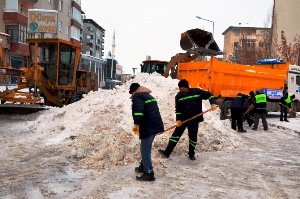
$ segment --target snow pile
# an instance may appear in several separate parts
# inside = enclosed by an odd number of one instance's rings
[[[121,86],[113,90],[102,90],[95,92],[91,92],[81,100],[77,102],[61,108],[55,108],[38,113],[40,116],[32,122],[28,122],[28,128],[33,132],[43,133],[46,145],[65,143],[69,143],[72,137],[72,155],[83,160],[89,167],[99,169],[106,169],[114,165],[125,165],[129,163],[137,162],[141,159],[139,150],[140,144],[139,138],[131,132],[133,121],[131,114],[131,103],[129,91],[129,87],[132,82],[136,82],[152,90],[151,95],[156,98],[165,127],[166,128],[175,125],[175,102],[174,98],[178,91],[177,85],[178,81],[170,78],[165,78],[156,73],[150,75],[145,73],[139,73],[134,79]],[[200,123],[199,127],[198,142],[196,152],[204,151],[229,150],[241,146],[242,142],[237,134],[231,130],[229,120],[220,120],[219,110],[213,112],[209,112],[204,115],[204,122]],[[153,146],[153,161],[154,165],[159,164],[161,160],[161,156],[157,153],[157,149],[166,147],[169,138],[174,129],[156,137]],[[186,154],[188,149],[188,136],[185,132],[171,156]],[[206,99],[203,103],[203,112],[211,107],[209,103]]]

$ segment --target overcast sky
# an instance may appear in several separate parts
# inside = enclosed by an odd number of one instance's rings
[[[273,0],[150,0],[126,0],[122,1],[118,0],[82,0],[82,8],[86,15],[86,19],[92,19],[105,29],[104,59],[112,48],[113,33],[115,29],[115,41],[116,47],[115,54],[118,61],[123,67],[125,73],[132,73],[132,68],[139,68],[141,63],[146,59],[146,55],[150,55],[152,59],[168,61],[177,53],[185,52],[180,48],[180,37],[182,33],[188,30],[198,28],[213,32],[213,23],[196,18],[197,16],[214,22],[214,38],[222,51],[223,49],[224,38],[222,34],[229,26],[234,26],[240,23],[245,24],[247,23],[264,27],[271,15]]]

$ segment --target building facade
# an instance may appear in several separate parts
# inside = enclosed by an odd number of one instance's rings
[[[83,12],[81,9],[81,0],[9,0],[1,0],[0,3],[0,13],[0,39],[2,39],[3,53],[4,51],[6,64],[18,69],[22,66],[27,66],[26,57],[29,56],[29,49],[25,39],[32,38],[60,38],[75,43],[80,44],[80,36],[83,29],[83,23],[82,16]],[[28,27],[28,9],[37,9],[58,10],[58,29],[57,34],[41,33],[31,33]],[[11,84],[16,84],[16,78],[11,78]],[[0,79],[0,84],[2,84],[4,80]]]
[[[300,11],[300,5],[298,0],[274,0],[273,14],[272,19],[272,52],[275,58],[283,58],[286,62],[286,58],[282,54],[287,53],[285,52],[281,53],[278,49],[278,45],[279,47],[282,43],[281,35],[285,37],[287,45],[291,44],[292,48],[291,51],[291,60],[288,60],[293,64],[300,65],[300,54],[299,48],[300,38],[300,14],[299,9]]]
[[[74,43],[80,44],[80,35],[83,30],[83,23],[82,14],[85,14],[84,13],[81,8],[81,0],[39,0],[34,4],[33,9],[37,9],[56,10],[58,11],[58,22],[57,30],[58,28],[57,34],[47,34],[41,35],[41,33],[36,33],[38,34],[34,37],[41,38],[60,38],[64,40],[70,41]]]
[[[95,57],[99,59],[102,59],[104,55],[104,44],[105,30],[93,20],[91,19],[83,19],[83,28],[84,30],[82,35],[81,40],[83,46],[82,53],[88,55]]]
[[[224,51],[223,59],[224,61],[228,61],[235,60],[235,54],[241,45],[246,45],[246,47],[257,48],[268,48],[270,45],[269,41],[271,28],[268,28],[255,26],[245,25],[240,24],[237,26],[230,26],[221,34],[224,35],[224,46],[223,53]]]

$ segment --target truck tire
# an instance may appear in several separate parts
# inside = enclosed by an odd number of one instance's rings
[[[227,100],[223,102],[221,113],[223,119],[231,119],[230,107],[232,102],[233,101]]]
[[[78,101],[82,99],[83,98],[83,94],[87,94],[83,91],[79,91],[79,92],[74,93],[71,98],[70,104]]]

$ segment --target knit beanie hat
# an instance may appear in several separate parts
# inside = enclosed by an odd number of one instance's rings
[[[131,93],[135,91],[141,86],[137,83],[132,83],[130,86],[129,94],[133,94]]]
[[[178,82],[178,86],[179,88],[182,87],[189,88],[189,84],[187,80],[185,79],[183,79]]]

